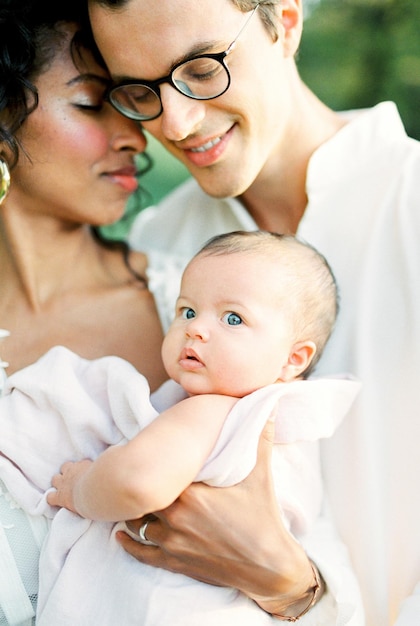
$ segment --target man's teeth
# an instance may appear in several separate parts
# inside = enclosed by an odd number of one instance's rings
[[[192,152],[204,152],[208,150],[221,141],[221,137],[218,137],[208,142],[202,146],[200,147],[191,149]]]

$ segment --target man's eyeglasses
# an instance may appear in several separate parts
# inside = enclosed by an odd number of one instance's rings
[[[254,8],[236,37],[224,52],[201,55],[175,65],[167,76],[154,81],[142,81],[136,80],[124,82],[110,88],[106,98],[122,115],[137,121],[153,120],[161,115],[163,110],[159,85],[168,83],[183,95],[196,100],[210,100],[218,97],[227,91],[230,85],[231,77],[225,60],[232,50],[241,34],[258,8],[259,2]]]

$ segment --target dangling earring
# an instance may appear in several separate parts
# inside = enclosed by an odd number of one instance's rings
[[[0,157],[0,206],[8,194],[10,186],[10,172],[7,164],[5,160]]]

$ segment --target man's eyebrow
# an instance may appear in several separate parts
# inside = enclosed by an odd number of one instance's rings
[[[108,87],[111,82],[108,78],[101,76],[97,74],[89,73],[85,73],[83,74],[79,74],[73,78],[69,80],[66,84],[68,86],[72,86],[76,84],[95,82],[104,87]]]
[[[214,41],[209,41],[207,42],[202,42],[192,47],[183,55],[173,60],[169,70],[169,73],[173,67],[199,56],[212,53],[215,48],[222,48],[226,46],[226,42]],[[114,84],[136,80],[146,80],[141,77],[128,75],[116,75],[112,74],[112,80]],[[221,49],[220,52],[224,50]]]

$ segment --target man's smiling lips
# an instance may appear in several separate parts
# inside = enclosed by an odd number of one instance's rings
[[[191,148],[192,153],[193,152],[205,152],[207,151],[221,141],[221,137],[216,137],[216,138],[210,141],[199,147],[195,148]]]
[[[225,133],[203,142],[192,142],[177,146],[185,155],[191,163],[199,167],[204,167],[209,166],[216,162],[224,152],[231,139],[234,126]]]

